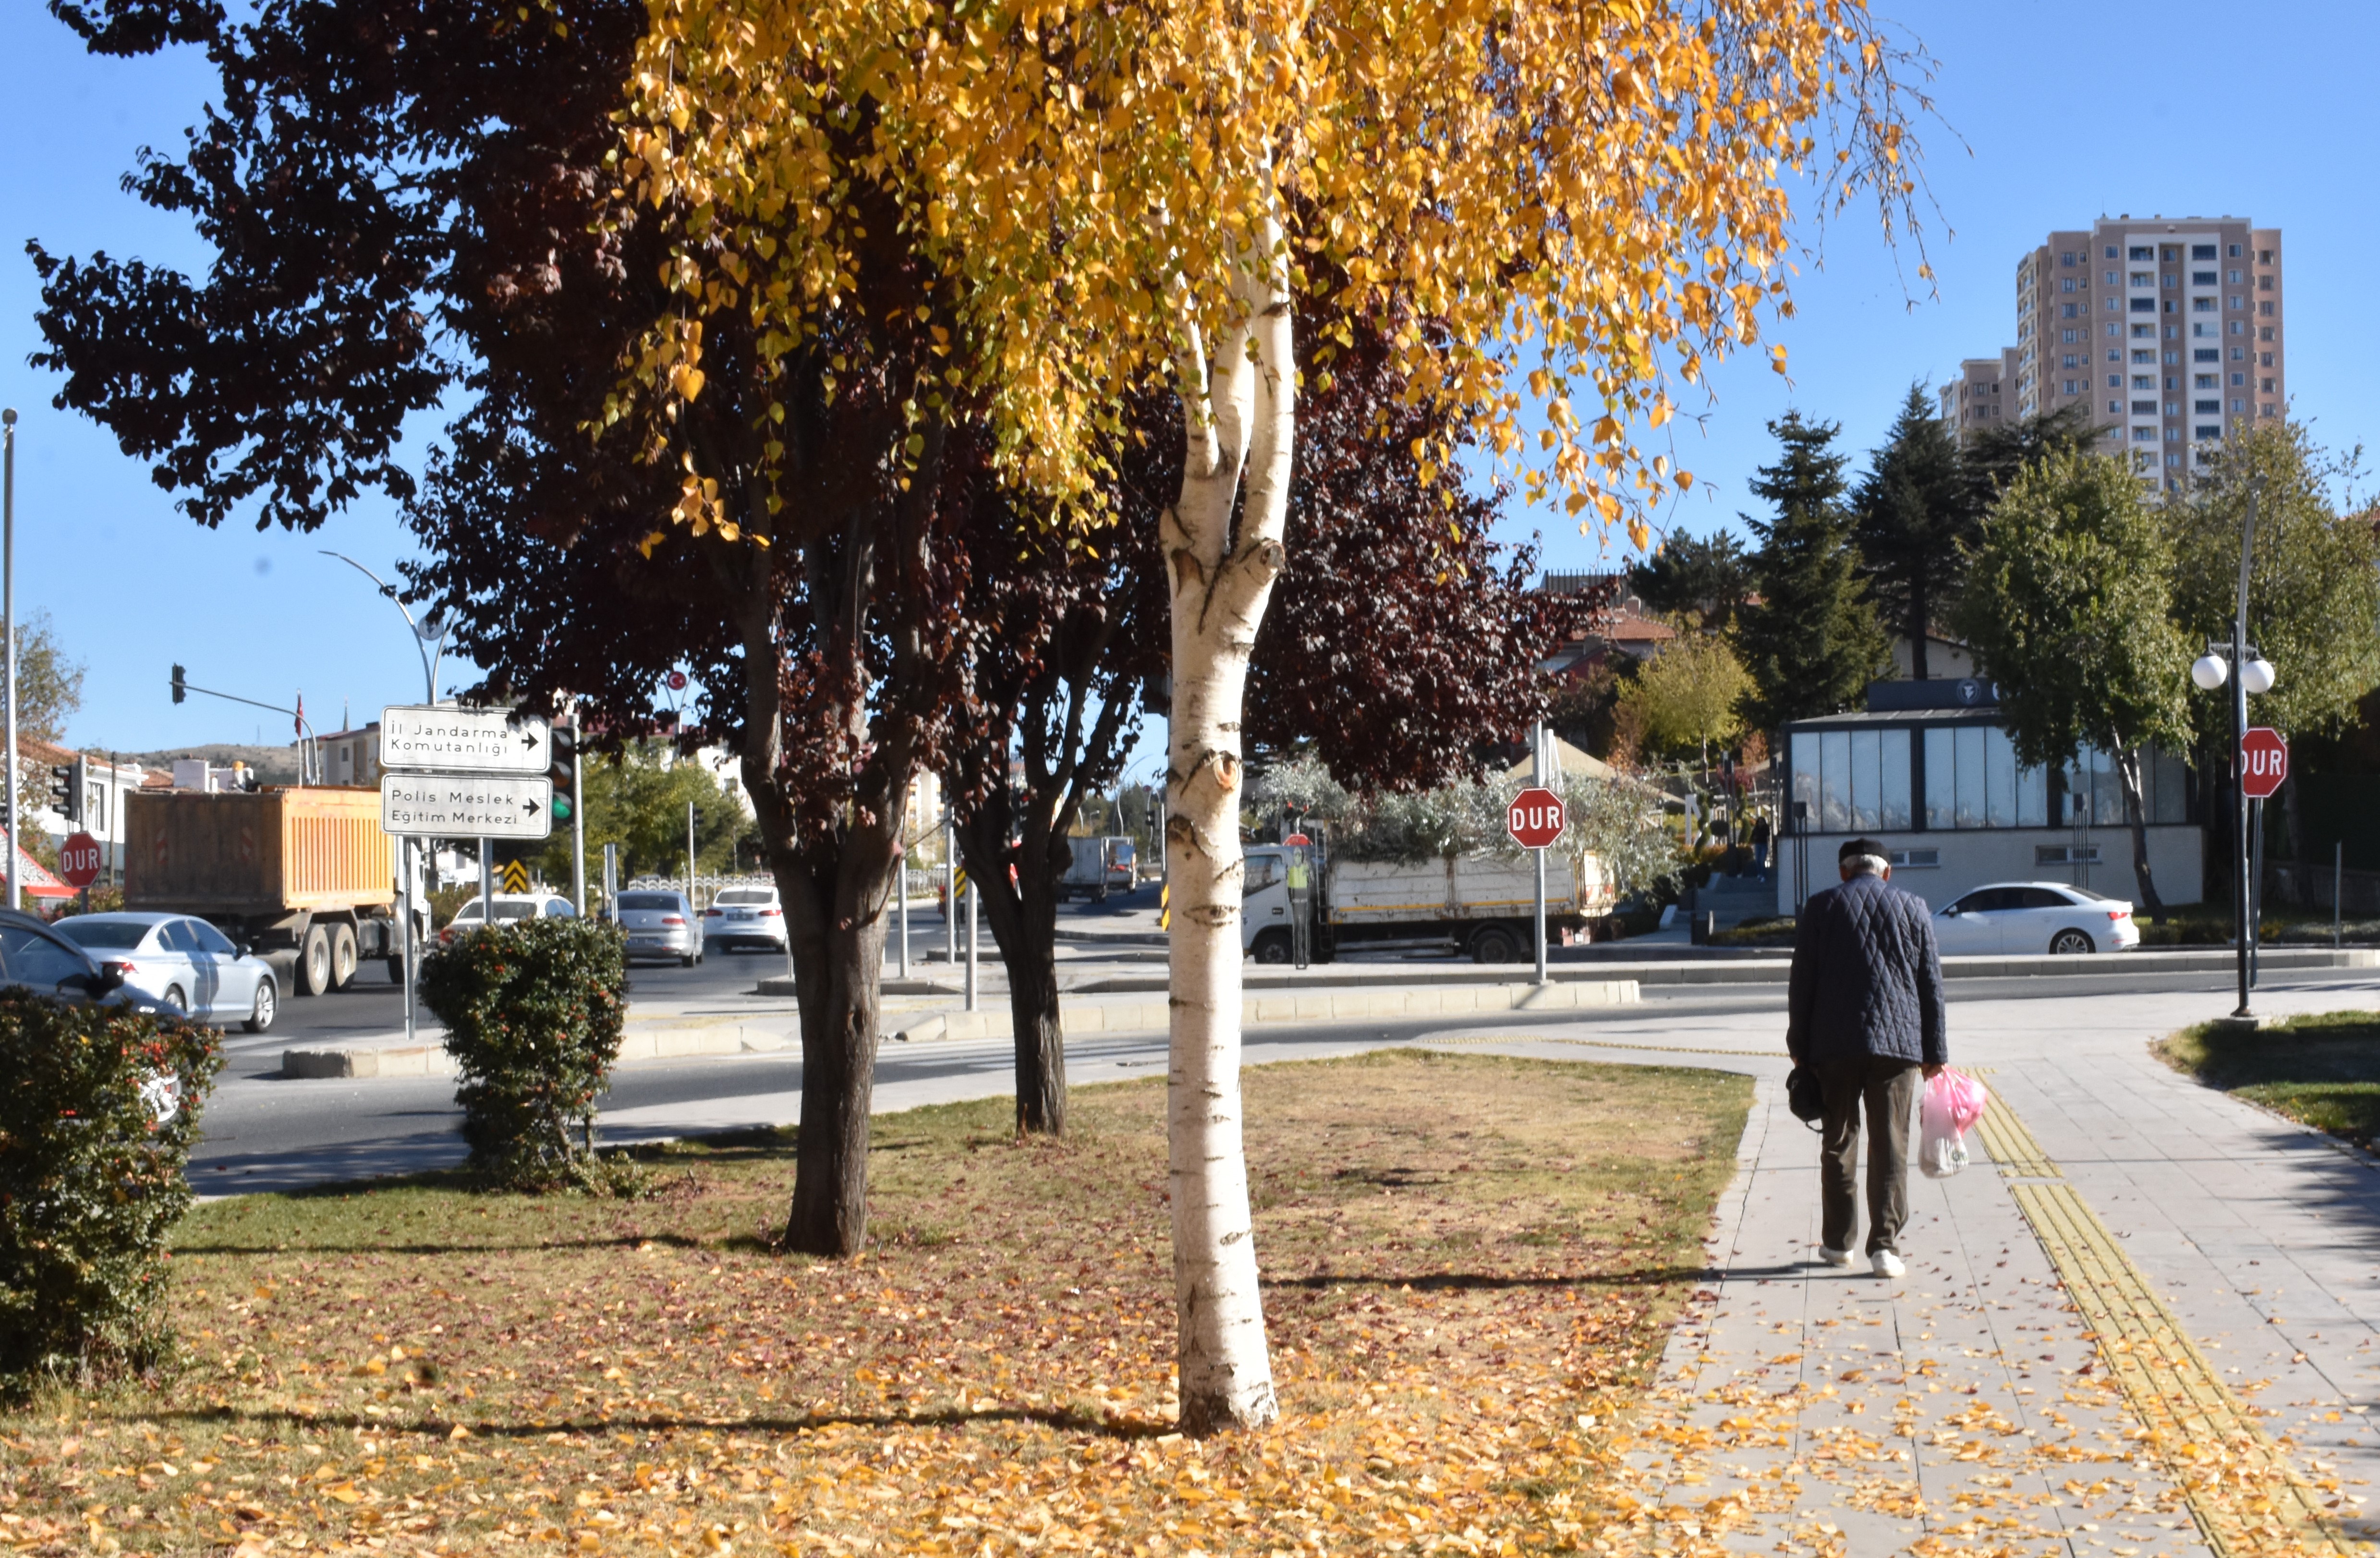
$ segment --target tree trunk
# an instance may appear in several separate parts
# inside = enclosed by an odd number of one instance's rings
[[[1927,640],[1930,633],[1929,614],[1925,587],[1921,578],[1912,579],[1910,591],[1909,626],[1911,650],[1912,679],[1928,680]]]
[[[1006,807],[998,807],[965,822],[959,830],[962,852],[1003,961],[1009,981],[1015,1068],[1015,1127],[1019,1135],[1064,1133],[1066,1108],[1064,1053],[1054,953],[1056,873],[1047,846],[1037,850],[1031,827],[1022,847],[1014,852],[1018,882],[1013,886],[1007,882]]]
[[[778,874],[795,950],[802,1055],[802,1097],[795,1191],[783,1242],[795,1252],[835,1258],[856,1254],[864,1245],[868,1212],[867,1169],[873,1071],[880,1032],[880,986],[890,871],[866,869],[863,860],[892,858],[888,839],[847,839],[823,871],[798,873],[800,907],[783,890],[786,872]]]
[[[1161,517],[1160,536],[1170,581],[1173,683],[1169,734],[1166,843],[1172,910],[1170,932],[1169,1160],[1175,1275],[1181,1428],[1193,1434],[1264,1425],[1276,1416],[1248,1201],[1240,1091],[1243,854],[1238,834],[1243,771],[1240,735],[1245,677],[1262,614],[1281,567],[1293,447],[1294,362],[1287,277],[1277,256],[1279,225],[1266,223],[1233,287],[1245,316],[1224,331],[1210,361],[1191,328],[1180,369],[1187,447],[1180,503]]]
[[[2150,914],[2162,917],[2165,909],[2155,888],[2148,855],[2143,789],[2142,773],[2143,749],[2137,747],[2124,750],[2118,760],[2119,778],[2123,789],[2126,815],[2132,846],[2133,867],[2142,907]]]

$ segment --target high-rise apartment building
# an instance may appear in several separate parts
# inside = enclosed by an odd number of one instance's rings
[[[2107,452],[2129,451],[2136,470],[2169,485],[2201,465],[2228,434],[2287,415],[2281,234],[2233,217],[2135,220],[2126,215],[2096,222],[2090,230],[2056,231],[2016,265],[2017,346],[2003,355],[2002,415],[2021,418],[2083,405]],[[1971,359],[1954,383],[1968,383],[1979,359]]]
[[[1965,359],[1937,392],[1940,418],[1962,442],[2000,422],[2015,420],[2018,350],[2005,347],[1998,357]]]

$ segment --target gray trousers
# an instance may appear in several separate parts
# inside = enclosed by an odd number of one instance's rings
[[[1820,1073],[1825,1109],[1822,1140],[1822,1216],[1824,1243],[1828,1248],[1849,1251],[1857,1227],[1857,1161],[1863,1107],[1870,1134],[1867,1171],[1867,1199],[1870,1228],[1865,1251],[1898,1250],[1898,1238],[1907,1218],[1910,1122],[1918,1094],[1920,1065],[1894,1058],[1871,1056],[1826,1066]]]

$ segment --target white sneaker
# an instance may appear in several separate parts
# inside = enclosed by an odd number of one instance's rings
[[[1880,1278],[1898,1279],[1905,1276],[1905,1265],[1900,1257],[1890,1249],[1875,1251],[1871,1258],[1872,1273]],[[1849,1263],[1847,1255],[1844,1263]]]
[[[1849,1250],[1838,1250],[1822,1245],[1818,1251],[1819,1260],[1831,1267],[1847,1268],[1852,1264],[1852,1256]]]

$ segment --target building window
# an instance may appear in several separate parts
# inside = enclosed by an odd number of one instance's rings
[[[2272,418],[2277,415],[2277,404],[2268,402],[2260,405],[2260,413],[2263,417]]]
[[[2242,253],[2242,246],[2237,242],[2227,245],[2227,253],[2228,258],[2240,258]]]
[[[2177,286],[2179,278],[2176,273],[2162,273],[2162,284],[2165,289],[2173,289]]]
[[[1793,799],[1806,804],[1815,831],[1835,833],[1880,830],[1907,831],[1912,826],[1911,785],[1911,731],[1890,728],[1882,730],[1794,732],[1791,743]]]
[[[2208,347],[2193,348],[2192,357],[2193,362],[2215,362],[2219,360],[2219,348]]]
[[[2268,249],[2257,250],[2256,263],[2269,265],[2273,262],[2274,251]]]
[[[2061,306],[2061,317],[2068,319],[2077,318],[2077,306],[2072,303],[2068,303]]]
[[[2183,463],[2180,454],[2177,452],[2168,452],[2165,457],[2165,464],[2169,468],[2179,467]]]
[[[2262,341],[2271,341],[2275,339],[2274,326],[2260,326],[2258,330],[2258,339]]]
[[[2243,322],[2237,320],[2233,320],[2228,323],[2228,333],[2235,335],[2242,334],[2244,330]]]
[[[2119,374],[2109,374],[2107,381],[2108,388],[2121,388],[2123,383],[2122,376]]]
[[[2111,414],[2121,414],[2123,403],[2119,400],[2111,399],[2107,402],[2107,409]],[[2109,430],[2113,432],[2117,430]]]
[[[2268,352],[2258,353],[2258,366],[2263,367],[2270,367],[2274,365],[2275,354]],[[2240,348],[2234,347],[2234,357],[2236,360],[2241,354]]]
[[[2229,382],[2232,387],[2243,387],[2247,379],[2244,373],[2234,371],[2229,376]]]
[[[2259,388],[2261,393],[2269,394],[2274,393],[2276,383],[2275,378],[2265,377],[2260,380]]]
[[[2070,268],[2075,265],[2077,262],[2077,255],[2070,251],[2061,252],[2060,259],[2061,266]]]
[[[1936,830],[2047,826],[2047,774],[2045,769],[2020,767],[2006,732],[1998,726],[1967,725],[1956,727],[1927,727],[1923,734],[1925,762],[1925,826]]]
[[[2138,262],[2152,261],[2155,257],[2155,250],[2149,246],[2132,246],[2129,249],[2128,257],[2131,261]]]
[[[2062,278],[2061,291],[2070,293],[2075,290],[2075,282],[2073,278]]]
[[[2221,438],[2221,429],[2218,425],[2199,425],[2194,428],[2194,437],[2200,440],[2214,440]],[[2214,411],[2214,403],[2206,403],[2203,408],[2210,412]]]
[[[2237,361],[2244,359],[2245,355],[2244,348],[2237,345],[2228,349],[2230,360]]]
[[[2275,314],[2275,304],[2269,300],[2259,300],[2257,307],[2257,313],[2261,316],[2269,317]]]
[[[2216,247],[2213,244],[2197,244],[2192,246],[2191,252],[2192,261],[2214,261],[2216,257]]]
[[[2230,411],[2236,414],[2244,414],[2247,408],[2247,401],[2242,398],[2232,398],[2229,407]],[[2235,375],[2235,380],[2240,376]]]
[[[2213,390],[2218,387],[2218,374],[2202,373],[2193,375],[2193,390]],[[2213,409],[2213,406],[2207,406],[2201,408],[2209,410]]]
[[[2154,375],[2137,374],[2132,377],[2131,387],[2138,390],[2153,390],[2155,386],[2155,379]]]
[[[2238,295],[2230,295],[2226,298],[2226,308],[2234,310],[2239,310],[2244,306],[2242,298]]]
[[[2164,442],[2180,442],[2181,430],[2176,426],[2169,426],[2164,429]]]
[[[2274,278],[2269,275],[2262,275],[2257,280],[2256,286],[2258,291],[2270,291],[2274,289]]]
[[[2152,427],[2138,427],[2133,430],[2133,440],[2138,443],[2155,443],[2157,437],[2157,430]]]
[[[2152,350],[2134,349],[2131,355],[2131,361],[2136,365],[2155,363],[2156,354]]]
[[[2192,273],[2192,286],[2212,286],[2216,285],[2216,272],[2210,271],[2195,271]]]
[[[2131,326],[2131,334],[2132,339],[2155,339],[2155,327],[2151,323],[2136,323]]]
[[[2068,369],[2073,369],[2078,367],[2081,359],[2078,354],[2065,354],[2062,359],[2061,367]]]
[[[2134,272],[2130,274],[2130,285],[2134,287],[2149,287],[2154,286],[2154,274],[2149,272]]]
[[[2061,394],[2068,396],[2073,396],[2079,393],[2077,382],[2070,379],[2061,381]]]
[[[2192,311],[2196,312],[2213,312],[2216,309],[2216,299],[2211,297],[2198,297],[2192,299]]]

